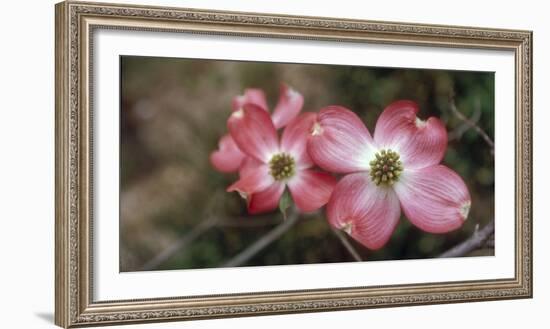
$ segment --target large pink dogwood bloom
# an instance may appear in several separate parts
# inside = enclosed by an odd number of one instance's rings
[[[309,131],[317,116],[313,113],[304,113],[293,120],[285,127],[280,142],[275,123],[266,111],[253,103],[245,103],[240,110],[233,112],[228,122],[228,128],[233,139],[240,149],[248,158],[240,171],[240,179],[228,188],[228,191],[237,191],[247,202],[249,213],[253,214],[271,211],[276,209],[287,185],[294,202],[299,210],[305,212],[313,211],[325,205],[329,199],[336,181],[330,174],[312,169],[314,165],[306,150]]]
[[[214,151],[210,156],[210,161],[213,167],[220,172],[229,173],[237,171],[242,166],[246,156],[239,148],[229,133],[222,136],[218,144],[218,150]],[[277,129],[284,127],[293,119],[298,115],[302,108],[304,101],[303,96],[293,89],[281,83],[279,100],[271,116],[274,124]],[[269,109],[264,92],[260,89],[250,88],[245,90],[244,94],[234,97],[232,103],[232,111],[238,111],[247,103],[254,104],[269,113]]]
[[[413,101],[397,101],[388,106],[378,118],[373,138],[358,116],[350,110],[337,106],[332,106],[322,109],[312,127],[308,143],[309,154],[317,165],[330,172],[346,174],[337,184],[327,206],[327,215],[331,226],[345,231],[355,239],[370,249],[378,249],[386,244],[397,225],[402,209],[406,217],[417,227],[430,233],[443,233],[459,228],[467,218],[471,203],[469,192],[463,180],[452,170],[441,164],[447,145],[447,133],[443,123],[433,116],[424,122],[417,117],[418,107]]]

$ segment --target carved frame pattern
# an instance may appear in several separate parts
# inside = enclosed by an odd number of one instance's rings
[[[91,3],[67,1],[56,5],[56,306],[55,323],[62,327],[175,320],[321,311],[521,298],[532,297],[532,31],[523,31],[398,23],[214,11]],[[391,44],[511,50],[516,54],[516,274],[514,279],[474,281],[376,287],[362,287],[194,297],[178,297],[164,299],[93,302],[91,296],[91,230],[92,224],[91,194],[92,168],[91,111],[90,52],[93,31],[98,28],[110,28],[145,31],[165,31],[279,38],[385,43]]]

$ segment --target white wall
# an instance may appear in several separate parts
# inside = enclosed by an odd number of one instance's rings
[[[54,0],[8,1],[2,5],[2,18],[0,22],[0,150],[0,250],[2,263],[0,271],[0,328],[53,328],[53,300],[54,278],[53,272],[54,192],[54,60],[53,56],[54,22]],[[174,6],[353,18],[525,29],[534,30],[534,130],[535,146],[534,169],[535,185],[534,270],[535,298],[531,300],[506,301],[308,314],[147,325],[138,328],[258,328],[276,328],[299,325],[326,327],[393,327],[406,326],[430,328],[519,327],[538,328],[548,324],[545,312],[550,304],[550,267],[545,252],[550,250],[550,240],[546,236],[550,230],[545,184],[550,183],[548,170],[550,158],[545,150],[537,147],[550,138],[546,123],[550,118],[550,101],[546,91],[550,85],[550,26],[544,1],[524,0],[506,4],[501,1],[378,1],[374,2],[343,0],[325,2],[298,0],[256,1],[235,0],[229,1],[199,0],[189,1],[135,1],[126,2],[165,4]]]

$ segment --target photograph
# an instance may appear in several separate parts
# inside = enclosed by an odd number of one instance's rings
[[[120,55],[120,187],[119,252],[120,272],[199,269],[250,266],[279,266],[351,262],[397,261],[443,257],[494,256],[495,177],[494,154],[495,114],[495,72],[225,60]],[[486,236],[475,248],[454,248],[480,233]]]

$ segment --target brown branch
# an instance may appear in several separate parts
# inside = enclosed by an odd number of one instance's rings
[[[491,150],[491,154],[494,155],[494,143],[493,141],[485,131],[478,125],[473,121],[465,116],[463,113],[458,110],[455,104],[454,99],[451,99],[449,103],[450,106],[449,106],[454,115],[461,120],[471,128],[475,130],[482,138],[485,142],[490,148]]]
[[[342,244],[354,259],[359,262],[363,261],[361,257],[357,251],[353,246],[347,237],[345,233],[340,230],[339,230],[332,228],[332,231],[340,241]]]
[[[179,250],[187,250],[187,247],[197,238],[205,232],[216,225],[218,218],[212,217],[207,220],[203,221],[192,229],[189,233],[183,236],[177,240],[171,245],[158,254],[153,258],[146,262],[140,269],[142,271],[147,271],[156,269],[162,264],[176,254]]]
[[[196,239],[208,230],[217,225],[221,221],[214,214],[218,201],[222,194],[218,192],[213,195],[209,200],[206,206],[206,211],[203,213],[206,220],[202,221],[187,234],[174,241],[169,247],[163,250],[148,261],[144,263],[140,269],[142,271],[153,270],[158,268],[159,266],[172,257],[180,250],[188,251],[187,247]]]
[[[295,210],[291,210],[289,215],[287,217],[283,222],[256,241],[254,243],[231,259],[221,265],[220,267],[235,267],[243,265],[245,263],[266,247],[282,236],[285,233],[296,224],[299,218],[299,214]]]
[[[469,253],[480,248],[484,247],[487,241],[493,236],[495,228],[494,220],[480,230],[476,228],[473,234],[467,239],[454,247],[443,253],[438,256],[439,258],[443,258],[464,256]]]
[[[465,132],[472,128],[471,127],[468,123],[464,122],[461,123],[461,124],[456,127],[451,131],[448,134],[448,141],[457,140],[461,138]],[[477,124],[481,117],[481,107],[479,103],[478,102],[476,107],[475,105],[474,112],[469,119],[470,122]]]
[[[273,226],[280,223],[280,219],[276,218],[260,218],[257,216],[253,218],[233,218],[235,219],[229,218],[224,220],[220,220],[217,224],[217,226],[222,227],[252,228],[269,226]]]
[[[495,244],[494,235],[493,235],[485,242],[484,247],[489,248],[494,248],[495,246]]]
[[[180,255],[186,252],[188,246],[201,235],[210,229],[216,227],[231,227],[250,228],[270,226],[280,223],[280,219],[263,218],[261,217],[250,220],[250,218],[240,218],[234,219],[230,218],[226,219],[221,219],[214,217],[212,217],[196,225],[188,234],[183,236],[175,241],[167,248],[162,251],[144,264],[139,270],[142,271],[153,270],[165,262],[180,251]]]

